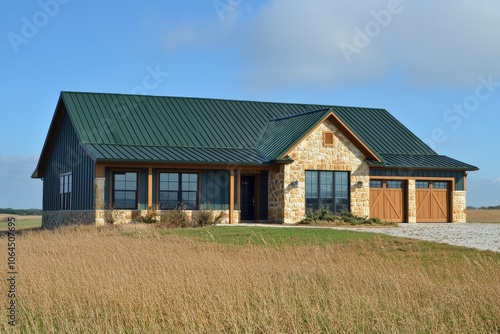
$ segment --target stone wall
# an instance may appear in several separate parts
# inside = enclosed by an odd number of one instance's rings
[[[465,223],[466,221],[466,191],[453,191],[452,196],[452,209],[453,207],[452,216],[452,222],[455,223]]]
[[[268,218],[270,222],[277,223],[283,223],[284,219],[284,209],[285,205],[284,198],[284,188],[285,190],[284,181],[284,168],[282,165],[279,172],[269,171],[268,178]]]
[[[282,220],[285,224],[294,224],[305,217],[305,170],[351,171],[350,185],[351,213],[361,216],[369,216],[369,168],[365,161],[365,156],[327,119],[296,146],[289,155],[295,161],[291,164],[285,165],[279,173],[270,172],[269,179],[269,215],[270,219]],[[323,146],[323,135],[325,131],[332,131],[334,135],[334,144],[331,148]],[[355,186],[359,180],[364,184],[360,189]],[[293,181],[299,181],[295,186]]]
[[[83,224],[88,225],[95,224],[96,219],[96,212],[92,210],[86,211],[44,211],[42,214],[42,228],[51,228],[68,225]]]
[[[407,183],[408,189],[408,213],[407,217],[408,223],[416,223],[417,219],[417,213],[416,192],[416,180],[414,179],[409,179]]]

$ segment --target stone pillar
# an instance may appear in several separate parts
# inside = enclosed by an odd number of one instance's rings
[[[96,178],[94,182],[95,194],[95,211],[96,209],[95,217],[95,221],[96,225],[105,225],[104,212],[106,210],[105,195],[105,178]]]
[[[363,217],[370,217],[370,200],[369,175],[351,175],[351,182],[350,186],[351,196],[351,212],[355,215]],[[357,183],[362,181],[362,187],[358,189]]]
[[[280,167],[280,172],[270,171],[268,179],[268,217],[270,221],[279,223],[283,223],[284,219],[284,208],[285,204],[284,199],[284,178],[283,167]]]
[[[414,179],[410,179],[409,181],[408,179],[408,188],[407,192],[408,196],[408,223],[416,223],[417,217],[416,188],[416,182]]]
[[[466,191],[453,191],[452,194],[452,209],[453,207],[452,216],[452,222],[455,223],[465,223],[466,221]]]

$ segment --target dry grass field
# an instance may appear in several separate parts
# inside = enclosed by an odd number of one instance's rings
[[[241,245],[204,241],[189,236],[189,231],[163,231],[147,225],[133,225],[117,227],[71,227],[54,230],[24,231],[17,236],[18,266],[18,325],[11,329],[6,323],[6,316],[1,316],[0,333],[500,333],[500,254],[404,239],[326,230],[309,231],[314,238],[304,244],[283,242],[272,244],[262,235],[244,227],[226,228],[249,241]],[[313,233],[323,234],[350,233],[344,241],[315,242]],[[208,240],[217,240],[225,228],[197,229],[196,233],[210,236]],[[7,293],[2,283],[0,294],[5,306]],[[5,236],[0,239],[1,246],[6,244]],[[294,233],[306,233],[302,230],[293,229]],[[251,240],[262,240],[260,245]]]
[[[6,218],[12,217],[16,219],[16,221],[40,221],[42,220],[42,216],[36,215],[29,215],[23,216],[19,215],[1,214],[0,215],[0,221],[5,221],[8,219]]]
[[[467,210],[467,222],[472,223],[500,223],[500,210]]]

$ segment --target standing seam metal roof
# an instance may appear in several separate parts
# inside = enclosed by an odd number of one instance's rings
[[[478,168],[443,156],[439,156],[429,147],[384,109],[360,108],[318,105],[222,100],[212,99],[73,92],[61,92],[61,98],[83,145],[99,160],[153,161],[221,163],[263,164],[286,159],[282,156],[290,145],[297,141],[329,112],[333,112],[369,149],[382,159],[382,163],[369,162],[373,166],[398,166],[415,167],[420,166],[472,170]]]

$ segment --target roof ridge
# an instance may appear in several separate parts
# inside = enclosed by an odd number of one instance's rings
[[[271,122],[289,119],[293,118],[307,115],[319,112],[332,111],[333,113],[333,107],[328,107],[330,108],[325,108],[311,111],[303,112],[305,113],[300,113],[283,117],[272,119],[271,118],[268,122],[268,124]]]

